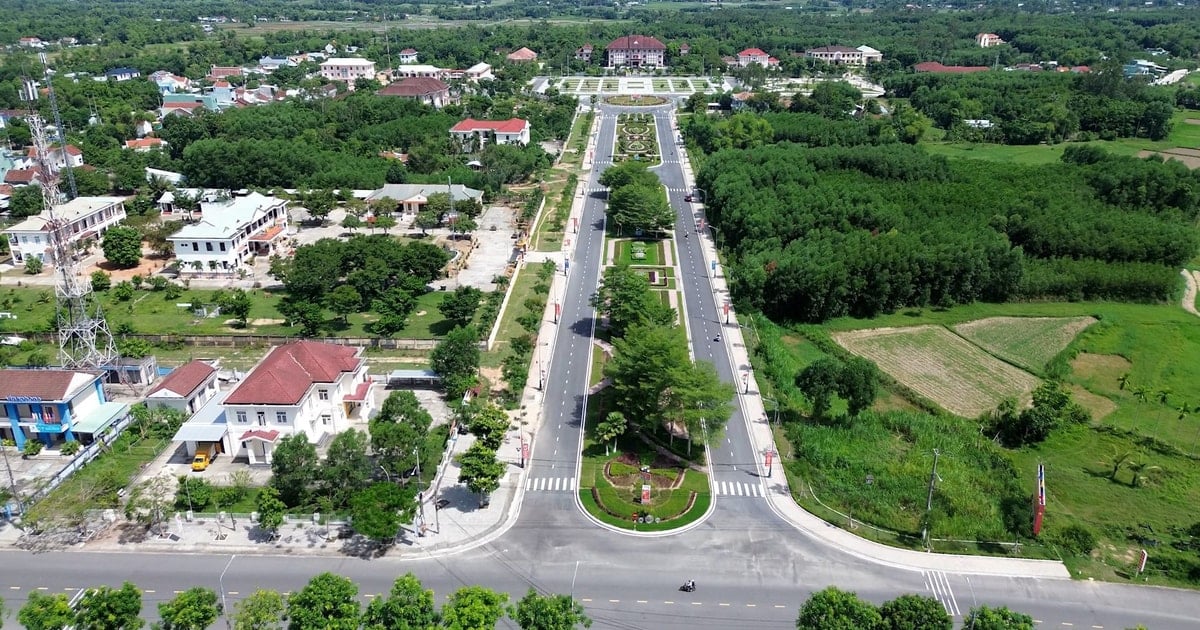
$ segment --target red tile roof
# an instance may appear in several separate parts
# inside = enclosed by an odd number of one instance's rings
[[[31,183],[39,177],[37,169],[31,168],[25,169],[16,169],[10,170],[5,174],[4,181],[5,183],[22,185]]]
[[[617,38],[610,43],[605,50],[627,50],[631,49],[652,50],[666,50],[666,46],[658,40],[652,37],[641,35],[631,35]]]
[[[252,430],[244,432],[238,441],[244,441],[252,439],[256,439],[274,443],[281,433],[276,430]]]
[[[412,48],[407,48],[403,50],[402,50],[400,54],[409,55],[418,53],[418,51]]]
[[[766,56],[766,54],[763,50],[756,48],[748,48],[738,53],[738,57],[761,56]]]
[[[345,400],[350,401],[364,401],[372,384],[369,380],[365,382],[361,383],[357,386],[356,390],[349,395],[345,397]]]
[[[913,67],[916,72],[951,73],[971,73],[988,71],[990,69],[986,66],[947,66],[935,61],[917,63]]]
[[[506,59],[513,61],[531,61],[537,58],[537,53],[526,47],[523,47],[507,55]]]
[[[449,86],[444,82],[438,79],[430,77],[406,77],[400,81],[391,83],[377,92],[378,95],[408,97],[415,97],[428,95],[449,90]]]
[[[78,372],[63,370],[26,370],[6,369],[0,371],[0,401],[10,396],[36,397],[46,401],[63,401],[70,393],[70,384]]]
[[[211,365],[202,361],[194,360],[174,370],[150,391],[148,395],[152,395],[161,391],[165,391],[185,398],[189,396],[205,383],[217,370]]]
[[[450,132],[469,132],[485,130],[500,133],[519,133],[523,131],[528,123],[524,119],[514,118],[503,121],[493,121],[477,120],[469,118],[458,123],[451,128]]]
[[[301,401],[305,394],[314,383],[332,383],[344,372],[354,371],[362,365],[363,359],[357,356],[358,350],[352,347],[309,341],[299,341],[275,347],[259,364],[226,398],[225,405],[293,405]]]
[[[160,147],[164,144],[164,141],[158,138],[149,137],[147,138],[127,140],[125,143],[125,148],[130,149],[150,149]]]
[[[14,188],[10,185],[6,184],[0,184],[0,194],[6,194],[10,195],[14,192]]]

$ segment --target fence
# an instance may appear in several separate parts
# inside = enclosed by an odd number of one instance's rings
[[[128,334],[123,338],[142,340],[150,344],[161,345],[178,344],[199,347],[245,347],[281,345],[299,340],[299,337],[270,335],[174,335]],[[307,339],[332,344],[376,349],[429,351],[436,347],[438,340],[432,339],[403,339],[360,337],[325,337]],[[57,334],[37,333],[28,336],[31,340],[48,343],[58,343]]]

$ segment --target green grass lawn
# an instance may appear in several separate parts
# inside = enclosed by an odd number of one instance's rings
[[[800,457],[786,464],[800,491],[809,483],[825,505],[812,508],[835,523],[847,514],[888,529],[911,533],[923,508],[933,447],[942,450],[933,529],[936,538],[994,536],[1011,541],[1014,537],[1003,524],[1007,514],[1027,516],[1037,463],[1046,464],[1048,496],[1046,527],[1039,541],[1027,539],[1020,554],[1050,556],[1061,552],[1073,570],[1088,578],[1123,579],[1143,544],[1137,537],[1152,538],[1163,543],[1150,553],[1161,564],[1148,575],[1151,583],[1186,584],[1187,562],[1200,562],[1194,553],[1173,549],[1171,543],[1187,544],[1186,529],[1199,520],[1191,507],[1200,501],[1200,413],[1179,413],[1180,405],[1200,401],[1200,334],[1196,318],[1175,305],[1146,305],[1086,302],[1076,303],[976,304],[941,310],[913,309],[868,320],[845,318],[820,326],[780,327],[758,324],[768,349],[755,353],[755,366],[766,375],[772,397],[784,402],[783,418],[792,419],[787,432]],[[791,377],[824,354],[822,337],[830,331],[925,324],[950,325],[995,316],[1095,317],[1100,321],[1081,333],[1064,356],[1068,362],[1063,380],[1079,402],[1097,415],[1091,425],[1060,427],[1043,443],[1020,449],[1003,449],[991,443],[974,420],[914,412],[822,426],[797,420],[805,404],[790,384]],[[1091,557],[1073,556],[1061,548],[1061,535],[1068,525],[1080,525],[1095,533],[1100,543]],[[877,399],[875,410],[913,410],[903,394],[891,391]],[[935,548],[979,553],[987,548]],[[876,480],[869,490],[863,482],[867,473]],[[1124,457],[1115,475],[1110,471]]]
[[[138,334],[217,335],[248,334],[291,336],[297,334],[296,329],[286,326],[277,306],[283,294],[261,289],[254,289],[249,292],[253,300],[247,328],[234,327],[227,316],[199,317],[178,304],[204,305],[212,303],[213,290],[187,290],[178,299],[168,300],[163,292],[138,291],[130,301],[116,300],[111,290],[96,295],[112,329],[128,324]],[[0,326],[5,332],[26,333],[48,330],[48,323],[54,315],[55,306],[51,289],[28,287],[8,287],[0,292],[0,303],[19,318],[4,320]],[[398,338],[432,339],[444,336],[451,328],[438,309],[443,295],[439,292],[429,292],[418,297],[416,307],[405,328],[394,336]],[[346,337],[374,336],[365,332],[363,326],[374,319],[375,315],[368,313],[349,314],[346,323],[330,314],[329,322],[334,335]]]
[[[1025,164],[1045,164],[1059,161],[1065,148],[1071,143],[1062,143],[1051,145],[1004,145],[980,143],[958,143],[929,142],[922,144],[930,153],[953,158],[971,158]],[[1200,125],[1185,123],[1186,119],[1200,119],[1200,111],[1187,110],[1178,112],[1173,116],[1171,133],[1165,140],[1153,141],[1143,138],[1126,138],[1113,141],[1096,141],[1087,143],[1121,155],[1135,155],[1142,150],[1163,150],[1177,147],[1200,148]]]
[[[508,353],[508,346],[509,340],[524,331],[517,320],[528,311],[525,305],[526,300],[535,296],[535,286],[539,284],[536,267],[526,265],[518,274],[512,287],[512,292],[507,306],[501,314],[501,320],[496,338],[496,342],[491,352],[483,353],[480,364],[484,367],[499,367]]]
[[[622,239],[617,241],[617,259],[616,264],[621,265],[656,266],[661,265],[664,259],[663,252],[663,244],[661,240]],[[641,252],[641,258],[635,256],[635,252]]]

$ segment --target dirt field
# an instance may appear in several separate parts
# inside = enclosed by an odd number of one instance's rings
[[[1030,393],[1040,382],[1035,376],[997,359],[944,327],[927,325],[914,327],[873,329],[834,334],[835,341],[850,351],[871,360],[900,383],[936,403],[951,413],[966,417],[975,417],[994,408],[1005,398],[1015,398],[1022,404],[1028,403]]]
[[[964,323],[953,327],[956,333],[995,356],[1024,369],[1039,372],[1083,330],[1097,321],[1091,317],[1058,318],[1050,317],[991,317]]]
[[[1179,161],[1190,168],[1194,169],[1200,167],[1200,151],[1194,149],[1180,148],[1172,148],[1166,150],[1157,152],[1148,150],[1138,151],[1137,157],[1142,158],[1157,155],[1167,159]]]

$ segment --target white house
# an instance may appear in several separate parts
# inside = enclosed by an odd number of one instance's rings
[[[428,64],[404,64],[400,66],[393,71],[393,75],[396,79],[411,77],[424,77],[440,79],[448,78],[450,70],[444,69]]]
[[[375,63],[369,60],[360,58],[330,58],[320,64],[320,76],[327,80],[333,80],[351,83],[360,79],[374,79],[376,74]]]
[[[111,79],[115,81],[122,82],[141,77],[140,71],[135,68],[129,67],[118,67],[106,71],[103,80]]]
[[[267,256],[274,254],[277,246],[285,239],[288,218],[287,201],[253,192],[224,202],[200,202],[200,221],[186,225],[167,240],[173,243],[180,273],[198,273],[206,271],[233,274],[251,257],[260,255]]]
[[[413,64],[418,63],[418,58],[419,54],[418,51],[412,48],[406,48],[399,53],[399,64]]]
[[[145,403],[150,408],[169,408],[182,412],[189,417],[195,413],[217,394],[217,368],[204,361],[194,360],[174,370],[159,382],[147,395]]]
[[[737,58],[737,65],[741,67],[747,67],[751,65],[758,65],[765,68],[770,67],[777,66],[779,62],[776,58],[772,57],[762,50],[758,48],[748,48],[738,53]]]
[[[978,33],[975,39],[978,46],[985,48],[991,47],[1004,44],[1004,40],[998,35],[991,33]]]
[[[101,380],[102,373],[89,371],[0,369],[0,399],[4,406],[8,422],[0,424],[0,438],[14,441],[18,449],[23,447],[28,439],[37,439],[49,447],[68,441],[92,442],[96,435],[105,431],[114,423],[128,414],[129,405],[107,401]]]
[[[862,66],[882,60],[882,53],[868,46],[862,46],[855,48],[839,45],[812,48],[805,51],[805,57],[820,60],[833,65],[843,65]]]
[[[632,67],[665,67],[666,45],[655,38],[643,35],[630,35],[617,38],[606,46],[607,61],[609,67],[627,66]]]
[[[99,239],[108,228],[121,222],[127,217],[123,197],[79,197],[66,203],[55,206],[54,211],[59,221],[65,223],[64,230],[71,245],[87,240]],[[3,231],[8,237],[14,263],[22,266],[28,258],[37,258],[48,265],[53,263],[51,250],[49,212],[44,212],[38,215],[30,217]]]
[[[389,199],[396,203],[396,211],[402,214],[417,214],[427,202],[429,195],[440,193],[448,193],[452,201],[456,203],[469,200],[481,204],[483,195],[482,191],[466,187],[460,184],[449,186],[434,184],[387,184],[367,197],[368,203],[384,199]]]
[[[84,160],[82,151],[74,145],[68,144],[65,150],[59,145],[48,147],[48,152],[51,164],[51,169],[56,172],[61,169],[65,168],[69,165],[72,168],[78,168],[84,165]],[[30,160],[31,165],[38,160],[38,153],[36,147],[28,146],[26,157]]]
[[[450,129],[451,137],[458,141],[464,152],[479,151],[486,143],[527,145],[530,141],[530,124],[527,120],[516,118],[500,121],[486,121],[469,118],[458,123]]]
[[[302,433],[310,443],[320,443],[349,428],[351,421],[367,421],[373,409],[372,385],[361,348],[310,341],[299,341],[276,347],[226,396],[223,405],[234,457],[246,456],[251,464],[270,464],[275,445],[281,438]]]
[[[472,66],[464,71],[464,79],[471,81],[489,80],[494,78],[491,65],[484,62],[480,62]]]

